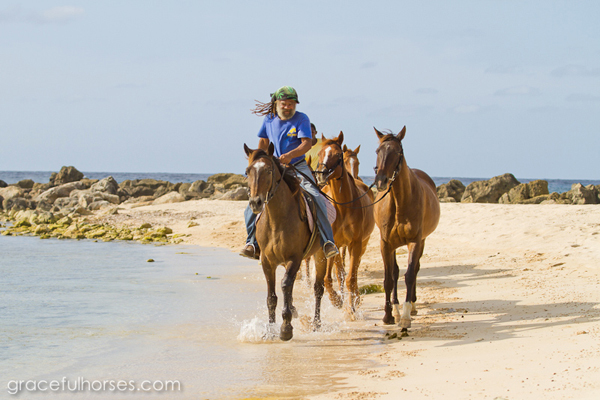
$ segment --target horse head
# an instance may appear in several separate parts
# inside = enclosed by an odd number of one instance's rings
[[[337,137],[332,139],[327,139],[323,138],[322,146],[318,156],[319,158],[317,168],[314,172],[317,179],[317,183],[322,186],[327,184],[330,179],[337,179],[341,178],[343,172],[344,154],[342,148],[343,138],[343,131]]]
[[[343,147],[344,159],[345,167],[355,179],[358,178],[359,168],[360,163],[358,159],[358,154],[360,149],[360,145],[354,150],[349,149],[345,144]]]
[[[388,186],[392,184],[402,168],[404,157],[402,141],[406,133],[406,125],[397,135],[390,133],[383,133],[374,128],[375,132],[379,139],[379,145],[376,151],[377,157],[376,167],[374,169],[376,174],[375,181],[378,191],[382,191],[387,190]]]
[[[278,166],[273,156],[274,150],[274,146],[271,142],[266,152],[262,149],[252,150],[244,143],[244,149],[247,156],[249,164],[245,172],[248,178],[249,194],[249,205],[252,211],[256,214],[260,213],[274,191],[274,187],[278,178],[276,176],[280,174]]]

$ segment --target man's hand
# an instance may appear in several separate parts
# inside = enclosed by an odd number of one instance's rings
[[[285,153],[287,154],[284,154],[279,157],[279,161],[284,164],[288,164],[292,161],[293,157],[288,154],[290,153]]]

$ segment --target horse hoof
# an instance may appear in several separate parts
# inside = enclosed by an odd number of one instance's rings
[[[290,325],[285,327],[282,326],[280,333],[280,339],[283,341],[288,341],[292,339],[293,335],[293,327]]]
[[[394,317],[390,315],[385,315],[383,319],[383,323],[387,325],[392,325],[396,324],[395,319]]]
[[[405,337],[408,336],[408,330],[407,328],[403,328],[402,327],[401,332],[405,334],[401,335],[401,337]]]
[[[319,321],[313,321],[313,331],[315,331],[315,332],[320,330],[321,328],[321,322]]]
[[[399,325],[402,329],[403,330],[405,330],[411,327],[411,321],[410,319],[402,318]]]

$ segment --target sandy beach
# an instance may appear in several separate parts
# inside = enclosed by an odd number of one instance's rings
[[[397,399],[405,396],[414,399],[594,399],[600,396],[600,213],[599,206],[546,205],[455,204],[442,204],[442,216],[438,228],[427,240],[417,285],[418,309],[408,337],[385,340],[386,349],[377,356],[378,368],[359,371],[349,371],[341,376],[346,386],[342,390],[312,397],[316,399]],[[118,225],[138,226],[143,223],[169,226],[175,233],[185,234],[184,243],[201,246],[220,247],[238,251],[244,243],[245,233],[242,214],[247,202],[197,200],[180,203],[146,206],[120,206],[119,214],[102,217],[103,221]],[[400,335],[399,327],[382,325],[384,295],[379,293],[362,296],[362,318],[350,323],[372,335]],[[360,268],[359,285],[383,282],[383,270],[379,248],[379,232],[376,227]],[[401,272],[407,261],[406,251],[401,249],[398,256]],[[399,295],[405,297],[403,281]]]

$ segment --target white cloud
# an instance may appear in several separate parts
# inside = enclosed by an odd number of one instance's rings
[[[557,77],[567,77],[571,76],[586,77],[600,77],[600,67],[593,68],[589,68],[582,65],[570,64],[554,69],[551,73],[551,75]]]
[[[66,6],[62,6],[58,7],[55,7],[36,14],[36,18],[39,22],[46,23],[65,23],[78,17],[84,14],[84,9],[80,7]]]
[[[567,96],[566,100],[568,101],[575,102],[600,102],[600,96],[589,94],[579,93],[575,93],[568,96]]]
[[[55,7],[41,12],[35,11],[25,10],[18,6],[12,8],[8,8],[0,11],[0,23],[22,23],[45,24],[63,24],[75,19],[84,14],[84,9],[80,7],[66,6]]]
[[[512,87],[499,90],[494,93],[495,96],[535,96],[540,94],[539,89],[528,86],[515,86],[517,87]]]
[[[475,105],[463,105],[455,107],[451,110],[453,113],[460,114],[468,114],[477,112],[481,109],[479,106]]]
[[[514,66],[508,66],[494,65],[496,66],[491,66],[487,68],[484,72],[486,73],[495,74],[521,74],[524,72],[522,67]]]
[[[420,94],[437,94],[439,91],[437,89],[428,87],[424,87],[415,90],[415,93]]]

